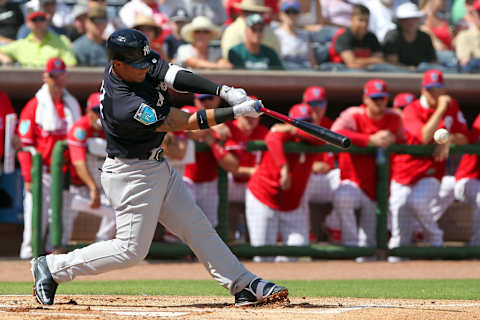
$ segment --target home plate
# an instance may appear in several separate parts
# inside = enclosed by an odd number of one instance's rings
[[[189,312],[163,312],[143,311],[109,311],[106,313],[118,314],[116,315],[125,316],[140,316],[159,317],[173,317],[184,316],[189,314]]]

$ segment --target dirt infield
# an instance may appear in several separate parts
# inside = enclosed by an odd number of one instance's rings
[[[142,296],[104,296],[58,295],[54,306],[41,306],[35,303],[32,296],[0,296],[0,319],[73,319],[77,320],[92,319],[273,319],[399,319],[480,319],[480,301],[421,300],[330,298],[291,298],[289,303],[251,308],[234,308],[232,297]],[[415,261],[397,264],[390,264],[382,262],[359,264],[349,261],[324,261],[326,262],[270,263],[246,263],[248,269],[268,279],[300,280],[321,279],[407,279],[447,279],[480,278],[480,261]],[[152,279],[211,279],[200,263],[143,262],[133,268],[114,271],[93,277],[82,277],[78,279],[103,280]],[[30,264],[23,260],[0,261],[0,281],[31,281]]]

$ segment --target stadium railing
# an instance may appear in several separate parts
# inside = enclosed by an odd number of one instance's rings
[[[419,156],[431,156],[436,145],[419,146],[407,145],[392,145],[385,150],[373,147],[360,147],[352,146],[347,152],[359,154],[369,154],[376,156],[377,176],[377,228],[376,233],[377,247],[362,247],[335,245],[325,245],[313,244],[306,246],[266,246],[254,247],[248,244],[239,244],[230,246],[233,253],[240,257],[249,258],[256,256],[292,256],[301,257],[306,256],[322,259],[348,259],[365,256],[376,256],[378,260],[384,260],[388,256],[419,258],[463,259],[480,257],[480,247],[459,246],[429,247],[410,246],[388,249],[387,244],[387,221],[389,189],[390,185],[389,176],[390,165],[388,160],[391,153],[400,154],[404,153]],[[63,166],[63,161],[56,158],[63,158],[63,151],[66,146],[65,142],[58,142],[53,155],[52,168],[52,206],[59,214],[52,215],[52,222],[51,229],[56,228],[55,234],[61,239],[61,193],[64,179],[62,170],[54,170],[53,166]],[[219,204],[218,208],[219,222],[217,230],[222,239],[226,241],[228,232],[228,179],[227,174],[222,168],[218,167],[218,184]],[[158,258],[182,257],[193,254],[186,245],[157,242],[153,242],[148,256]],[[317,146],[291,142],[285,144],[285,152],[305,153],[330,152],[338,153],[345,151],[329,145]],[[480,145],[451,146],[451,154],[480,154]],[[266,145],[264,141],[247,142],[247,151],[266,151]],[[197,142],[196,151],[207,150],[208,146]],[[79,244],[74,246],[69,246],[68,250],[83,246],[86,244]],[[54,197],[54,191],[60,195]],[[59,219],[56,223],[54,219]]]

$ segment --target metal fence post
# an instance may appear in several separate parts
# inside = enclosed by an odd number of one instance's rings
[[[377,220],[376,230],[377,252],[378,259],[386,259],[387,239],[387,218],[389,195],[389,169],[390,153],[386,150],[382,148],[377,148],[376,153],[376,165],[377,185],[376,189],[377,199],[377,208],[376,212]]]

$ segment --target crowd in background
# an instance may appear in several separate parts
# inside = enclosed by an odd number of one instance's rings
[[[68,66],[82,66],[103,67],[106,62],[105,40],[116,29],[126,27],[138,29],[146,34],[153,48],[165,59],[190,68],[203,69],[245,69],[264,70],[268,69],[342,71],[420,72],[433,68],[448,72],[477,73],[480,67],[480,53],[478,44],[480,40],[480,0],[295,0],[216,0],[208,1],[186,0],[137,0],[114,2],[107,0],[84,0],[73,2],[50,0],[11,1],[0,0],[0,64],[41,68],[50,57],[61,57]]]

